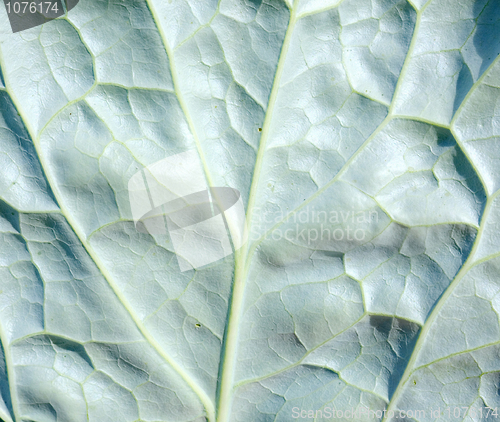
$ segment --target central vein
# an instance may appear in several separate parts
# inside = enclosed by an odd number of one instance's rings
[[[235,270],[233,287],[228,314],[228,321],[221,356],[220,382],[218,392],[217,415],[217,422],[230,422],[231,400],[233,394],[235,369],[239,327],[248,267],[247,262],[249,255],[250,245],[248,244],[235,253]],[[296,6],[299,0],[295,0],[278,62],[276,74],[271,92],[264,122],[251,185],[247,209],[247,223],[246,227],[247,235],[251,228],[254,206],[256,199],[256,194],[259,183],[267,141],[269,137],[272,116],[275,107],[286,58],[294,27],[297,21]]]

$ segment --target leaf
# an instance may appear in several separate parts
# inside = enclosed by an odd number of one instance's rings
[[[500,3],[494,0],[329,0],[142,0],[83,0],[64,17],[12,35],[5,10],[0,7],[0,271],[0,417],[5,421],[233,422],[314,420],[495,420],[500,401],[500,58]],[[138,229],[129,196],[130,180],[170,158],[161,178],[174,177],[181,154],[196,154],[189,168],[210,186],[235,188],[246,210],[246,243],[234,253],[185,270],[172,233]],[[235,214],[226,215],[229,232],[234,235]],[[218,241],[206,235],[203,246]]]

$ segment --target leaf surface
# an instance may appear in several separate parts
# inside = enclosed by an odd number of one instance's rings
[[[345,0],[136,0],[83,0],[63,18],[12,35],[4,7],[0,9],[0,418],[7,422],[183,422],[287,422],[294,419],[351,420],[347,414],[328,416],[328,411],[370,410],[355,417],[359,421],[378,420],[495,420],[491,410],[500,406],[500,2],[491,0]],[[182,272],[170,234],[138,231],[131,208],[128,185],[133,175],[162,159],[193,150],[209,187],[232,187],[239,191],[246,210],[248,242],[236,252],[200,268]]]

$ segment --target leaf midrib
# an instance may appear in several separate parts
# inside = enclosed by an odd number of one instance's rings
[[[238,331],[243,303],[245,284],[248,273],[247,259],[251,256],[249,242],[235,253],[235,273],[226,329],[223,354],[221,354],[222,362],[221,380],[217,406],[217,422],[230,422],[231,402],[234,385],[234,373],[236,361],[236,353],[238,344]],[[262,170],[264,157],[269,136],[272,116],[275,107],[286,58],[294,27],[297,21],[296,8],[299,0],[294,0],[280,54],[264,120],[249,194],[246,217],[245,234],[243,238],[247,238],[252,222],[252,217]]]

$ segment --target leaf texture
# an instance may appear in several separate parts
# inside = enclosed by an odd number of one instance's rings
[[[328,409],[372,412],[357,415],[357,420],[466,421],[496,420],[491,411],[500,405],[500,2],[494,0],[83,0],[62,18],[13,34],[4,8],[0,7],[0,418],[6,422],[287,422],[298,419],[351,420],[346,414],[326,417]],[[235,253],[200,268],[181,271],[170,235],[136,230],[127,184],[134,174],[163,158],[194,150],[208,186],[237,188],[246,209],[247,243]]]

